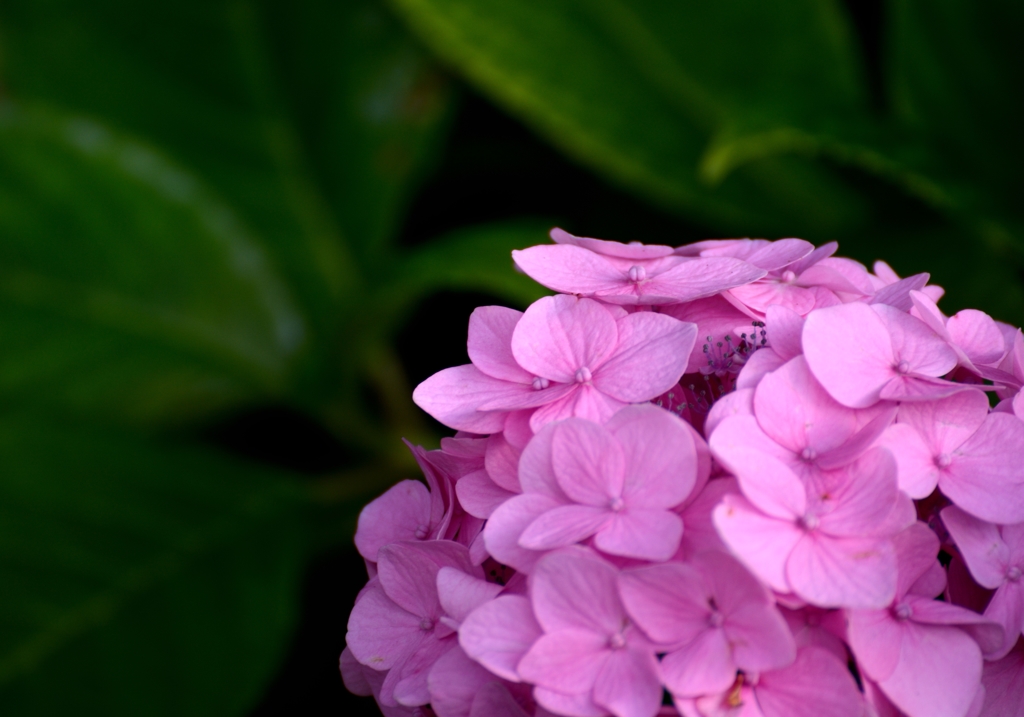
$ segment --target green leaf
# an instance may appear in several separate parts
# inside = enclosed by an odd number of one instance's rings
[[[230,209],[197,178],[147,145],[120,136],[94,121],[42,111],[6,107],[0,117],[0,329],[5,346],[0,355],[0,394],[7,405],[20,402],[135,421],[178,421],[256,396],[283,393],[291,361],[304,343],[305,323],[265,253]]]
[[[1019,126],[1019,115],[1024,106],[1019,93],[1024,83],[1024,66],[1016,48],[1024,28],[1024,5],[1014,0],[893,0],[888,4],[887,71],[888,90],[893,108],[902,122],[938,144],[943,157],[958,173],[969,172],[972,180],[983,185],[1008,205],[1019,205],[1018,168],[1024,157],[1024,143]]]
[[[0,623],[0,701],[6,714],[28,717],[68,713],[110,716],[242,715],[256,700],[278,662],[295,620],[298,580],[306,552],[302,495],[279,475],[210,452],[146,443],[118,434],[76,429],[19,416],[0,417]]]
[[[484,90],[572,156],[644,196],[723,227],[743,232],[825,234],[856,223],[862,207],[855,194],[826,170],[794,158],[773,158],[745,168],[715,188],[701,181],[696,167],[713,132],[737,113],[784,117],[860,111],[864,96],[859,69],[842,12],[832,0],[793,0],[769,4],[754,2],[713,3],[606,0],[392,0],[433,49]]]
[[[410,195],[436,156],[453,110],[451,82],[378,0],[350,0],[346,2],[264,3],[269,49],[284,79],[282,90],[308,157],[309,168],[363,267],[378,261],[397,231]]]
[[[275,295],[290,294],[303,323],[300,353],[297,324],[291,320],[287,388],[296,402],[315,405],[331,399],[346,365],[347,343],[336,338],[364,297],[366,280],[386,255],[409,195],[431,160],[446,128],[452,93],[439,71],[377,0],[274,2],[239,0],[189,1],[159,5],[112,0],[84,4],[61,0],[11,0],[0,9],[4,38],[4,92],[20,104],[43,105],[87,119],[156,153],[210,197],[233,233],[246,238],[246,257],[259,256],[267,274],[281,277]],[[133,369],[162,377],[144,389],[133,385],[141,414],[158,413],[174,396],[197,415],[241,399],[244,393],[224,379],[202,376],[190,365],[158,362],[143,349],[126,347]],[[111,220],[109,230],[66,238],[128,265],[134,247],[147,241],[143,227]],[[157,263],[131,279],[159,293],[185,280],[169,262],[163,273]],[[195,236],[179,237],[183,258],[190,252],[209,253],[218,249],[200,245],[211,238],[180,223],[163,231],[169,243],[175,232],[189,231]],[[68,168],[65,197],[51,202],[85,211],[77,196],[92,175],[78,177]],[[44,215],[24,215],[20,232],[55,233]],[[67,338],[65,350],[73,356],[92,350],[88,337]],[[39,266],[61,261],[51,240],[37,253]],[[189,381],[224,397],[213,402],[191,394]],[[169,331],[164,322],[150,325],[150,333],[166,343]],[[79,404],[92,405],[95,393],[76,386]],[[32,320],[18,331],[41,333],[46,327]],[[88,263],[80,267],[83,276],[96,268]],[[224,282],[209,272],[203,281]],[[59,368],[67,376],[72,364]]]
[[[516,270],[511,257],[511,251],[548,242],[547,233],[552,224],[548,222],[524,221],[491,224],[460,229],[411,250],[394,264],[391,271],[380,277],[379,287],[369,304],[373,307],[365,316],[365,330],[371,331],[388,341],[419,302],[431,293],[445,290],[486,292],[501,297],[517,307],[524,308],[535,300],[551,292]]]

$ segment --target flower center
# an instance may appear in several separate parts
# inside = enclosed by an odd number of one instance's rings
[[[812,513],[809,513],[801,518],[800,522],[803,528],[808,531],[813,531],[819,526],[820,522],[818,516]]]
[[[1022,572],[1019,566],[1011,566],[1008,570],[1006,574],[1007,580],[1011,582],[1015,582],[1019,581],[1022,575]]]
[[[581,367],[576,371],[575,376],[575,381],[578,383],[586,383],[591,381],[592,377],[591,370],[587,367]]]
[[[895,367],[896,372],[901,375],[907,374],[910,370],[910,366],[909,362],[905,360],[901,360]]]
[[[804,448],[801,452],[800,456],[803,461],[809,463],[813,462],[817,458],[817,454],[815,449],[809,446]]]
[[[538,376],[533,379],[532,385],[535,390],[541,390],[546,389],[549,385],[549,380],[543,377]]]
[[[951,464],[952,460],[950,453],[943,453],[935,457],[935,463],[938,467],[942,468],[946,468]]]
[[[420,621],[420,626],[421,630],[426,631],[431,630],[434,626],[434,621],[427,617],[425,617]]]
[[[624,502],[621,497],[613,497],[609,503],[609,507],[612,511],[617,512],[621,511],[624,506]]]
[[[421,540],[425,539],[427,537],[429,530],[428,526],[420,524],[416,527],[415,534],[416,539]]]
[[[783,272],[781,278],[782,282],[789,284],[793,283],[796,279],[796,274],[791,270],[787,270]]]
[[[894,615],[899,621],[904,621],[910,618],[913,612],[910,604],[902,603],[894,609]]]
[[[629,268],[628,274],[631,281],[637,283],[644,281],[646,278],[646,271],[643,266],[635,265]]]
[[[724,616],[719,611],[715,610],[708,615],[707,622],[708,626],[712,628],[719,628],[723,625],[724,621]]]
[[[610,648],[615,650],[623,648],[626,644],[626,640],[624,636],[620,631],[611,635],[608,640],[608,645]]]

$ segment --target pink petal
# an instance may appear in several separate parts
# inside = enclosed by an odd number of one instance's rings
[[[805,319],[799,314],[783,306],[769,306],[766,311],[766,322],[767,328],[770,333],[770,348],[787,361],[803,353],[802,344],[802,335]]]
[[[934,377],[918,375],[896,375],[879,391],[879,397],[884,400],[909,402],[926,401],[933,401],[947,397],[966,390],[965,385]]]
[[[519,545],[530,550],[543,551],[563,547],[582,541],[589,537],[609,523],[612,515],[609,509],[583,505],[568,505],[555,507],[541,514],[526,527],[519,539]]]
[[[707,629],[698,634],[696,638],[681,648],[669,652],[662,660],[662,670],[666,686],[672,694],[684,697],[692,697],[725,690],[731,686],[736,676],[736,666],[732,658],[729,642],[721,629]]]
[[[722,539],[749,570],[775,590],[785,593],[791,590],[786,577],[786,561],[793,549],[805,534],[794,522],[775,519],[760,512],[741,496],[727,495],[713,512],[713,521]]]
[[[771,242],[765,246],[758,249],[748,256],[744,257],[745,261],[768,271],[778,270],[808,256],[814,249],[813,243],[794,238],[786,238]]]
[[[388,670],[412,653],[422,642],[426,634],[421,628],[421,617],[404,610],[389,599],[381,588],[377,587],[364,592],[349,616],[346,643],[354,656],[360,663],[377,670]]]
[[[393,698],[398,704],[408,706],[418,706],[430,703],[430,696],[427,682],[430,670],[446,653],[453,649],[457,649],[454,639],[450,638],[445,640],[427,639],[421,645],[404,663],[394,668],[392,672],[398,672],[398,682],[394,685]]]
[[[937,335],[922,321],[898,309],[886,305],[876,304],[871,307],[883,321],[891,337],[893,351],[898,361],[907,361],[912,372],[933,377],[941,376],[955,368],[958,362],[956,354],[943,338]]]
[[[443,567],[438,571],[436,582],[439,601],[444,612],[456,621],[461,622],[475,609],[496,597],[502,591],[502,586],[495,583],[490,583],[451,567]]]
[[[512,341],[512,350],[516,360],[523,368],[533,374],[563,383],[575,383],[577,370],[585,367],[592,371],[601,365],[611,355],[618,343],[618,331],[614,317],[599,302],[588,299],[579,299],[573,296],[561,295],[541,298],[529,307],[515,328]]]
[[[848,641],[862,672],[873,680],[884,680],[892,675],[899,661],[904,631],[905,622],[898,622],[889,610],[847,610],[848,632]]]
[[[474,697],[468,717],[531,717],[515,700],[504,685],[492,681],[479,690]]]
[[[601,255],[625,259],[652,259],[672,255],[674,251],[673,247],[662,245],[647,245],[636,242],[625,244],[618,242],[575,236],[559,228],[553,228],[548,234],[556,244],[570,244],[584,248]]]
[[[1005,351],[1005,345],[1002,335],[992,318],[980,311],[968,309],[957,313],[947,321],[946,326],[951,342],[962,350],[975,365],[991,365],[999,361]]]
[[[514,493],[521,493],[522,489],[518,478],[519,462],[521,450],[512,445],[506,436],[502,435],[493,435],[488,439],[485,451],[485,468],[492,481],[505,490]]]
[[[910,715],[964,715],[971,705],[981,678],[982,660],[978,646],[971,638],[957,628],[918,625],[908,621],[904,628],[900,659],[893,673],[887,678],[878,682],[880,688],[897,707]]]
[[[776,370],[785,363],[784,359],[770,347],[766,347],[754,352],[747,360],[736,379],[736,389],[754,389],[766,375]],[[722,399],[718,399],[713,405],[712,409],[720,403]],[[726,394],[727,397],[733,394]]]
[[[939,488],[959,507],[981,519],[997,523],[1013,523],[1024,522],[1024,475],[1020,467],[1020,456],[1024,456],[1024,422],[1012,415],[992,412],[985,420],[981,427],[962,445],[956,450],[952,463],[939,476]]]
[[[711,296],[731,288],[748,284],[764,276],[767,271],[741,260],[727,257],[710,257],[689,259],[658,275],[640,287],[645,294],[668,297],[677,302],[684,302]]]
[[[531,596],[535,614],[540,625],[548,632],[565,629],[584,629],[607,636],[620,632],[625,612],[618,597],[617,586],[617,569],[585,547],[571,547],[547,554],[537,565],[531,577]]]
[[[781,306],[799,315],[805,315],[814,308],[815,302],[813,293],[805,288],[791,284],[770,280],[763,282],[757,282],[731,289],[730,294],[752,310],[763,314],[770,306]]]
[[[942,521],[961,552],[974,579],[981,585],[990,589],[996,589],[1003,583],[1006,567],[1009,563],[1010,553],[1009,548],[1003,540],[996,526],[977,519],[955,506],[948,506],[941,511]]]
[[[898,563],[898,572],[897,595],[905,595],[916,581],[933,567],[936,562],[940,546],[937,536],[926,524],[918,521],[891,539],[896,550]]]
[[[563,503],[571,502],[559,486],[552,463],[552,445],[557,426],[551,425],[539,431],[523,450],[518,466],[518,474],[519,482],[524,493],[540,493]]]
[[[688,496],[696,481],[697,450],[693,436],[685,423],[674,415],[650,404],[623,408],[604,426],[621,447],[624,458],[624,479],[622,494],[632,508],[669,508],[679,504]]]
[[[552,465],[560,487],[573,500],[579,503],[603,507],[608,505],[610,499],[618,497],[622,494],[625,465],[625,459],[620,445],[604,427],[582,419],[569,419],[556,426],[551,444]]]
[[[721,296],[715,296],[686,303],[663,306],[660,312],[684,322],[696,324],[698,328],[697,335],[684,373],[696,372],[707,366],[707,357],[701,349],[709,336],[714,340],[723,339],[727,335],[733,336],[735,327],[750,322],[749,317],[735,308]]]
[[[360,696],[369,696],[374,693],[365,673],[366,668],[357,661],[350,649],[346,646],[342,652],[339,661],[339,669],[345,686],[348,691]]]
[[[548,423],[576,417],[600,423],[607,421],[614,413],[626,404],[602,393],[591,385],[585,384],[567,385],[570,390],[564,396],[537,409],[530,418],[530,426],[536,432]]]
[[[606,635],[579,628],[557,630],[541,636],[520,661],[517,670],[523,679],[536,685],[568,694],[579,693],[592,689],[599,673],[608,658],[609,652]]]
[[[473,566],[465,546],[449,541],[437,541],[393,543],[383,547],[378,554],[378,574],[382,587],[390,599],[406,610],[420,616],[436,617],[439,606],[436,589],[436,574],[441,567],[453,567],[471,575],[482,576],[480,568]]]
[[[528,493],[513,498],[503,504],[493,512],[483,531],[484,541],[487,551],[494,559],[519,571],[530,572],[544,552],[529,550],[520,546],[519,539],[526,527],[542,514],[561,504],[544,494]]]
[[[575,717],[604,717],[608,714],[606,710],[596,705],[591,698],[591,689],[580,693],[568,694],[538,686],[534,690],[533,694],[536,701],[542,707],[538,711],[538,716],[547,717],[552,714],[557,715],[571,715]]]
[[[729,613],[726,619],[725,634],[732,647],[733,660],[738,668],[750,672],[762,672],[766,670],[782,668],[791,663],[796,655],[796,645],[785,621],[774,606],[749,602],[742,607]]]
[[[802,343],[810,370],[830,395],[843,405],[854,408],[865,408],[877,402],[881,388],[895,375],[896,360],[888,328],[879,315],[866,304],[852,303],[813,311],[807,318],[802,337]]]
[[[999,649],[987,650],[982,646],[986,659],[997,659],[1002,657],[1010,651],[1024,632],[1024,587],[1019,580],[1015,582],[1008,582],[999,588],[993,596],[985,610],[984,617],[1002,626],[1004,633],[1004,640]]]
[[[898,492],[895,460],[886,449],[876,448],[865,453],[854,463],[843,470],[843,478],[829,486],[831,511],[820,517],[820,529],[830,535],[840,537],[854,537],[875,535],[896,505]]]
[[[725,467],[737,476],[743,494],[756,506],[769,515],[783,519],[790,519],[802,516],[806,510],[806,491],[804,485],[791,469],[777,458],[749,445],[753,444],[759,447],[757,440],[760,429],[755,417],[739,415],[722,422],[711,436],[710,446],[714,454]],[[770,450],[770,445],[764,446]]]
[[[981,390],[964,390],[941,400],[900,405],[899,414],[899,422],[908,424],[916,429],[931,449],[933,456],[952,452],[963,444],[981,426],[989,412],[989,404],[987,396]]]
[[[472,363],[485,374],[498,379],[521,383],[531,383],[534,377],[516,363],[511,350],[512,335],[516,325],[522,316],[522,312],[499,306],[483,306],[474,310],[470,317],[467,344],[468,353]]]
[[[731,416],[742,415],[753,416],[753,402],[754,388],[740,388],[723,396],[713,403],[705,421],[705,435],[710,436],[717,430],[718,425]],[[763,352],[758,351],[755,356]]]
[[[895,597],[897,572],[896,557],[891,541],[883,539],[832,538],[820,533],[811,532],[795,546],[786,564],[786,581],[798,596],[819,607],[844,607],[856,609],[878,609],[889,605]]]
[[[367,560],[376,562],[379,549],[388,543],[416,539],[418,531],[425,535],[430,525],[431,496],[423,483],[413,480],[404,480],[391,487],[385,493],[366,505],[360,513],[354,541],[358,551]]]
[[[630,615],[649,637],[658,642],[668,645],[690,642],[707,628],[708,604],[709,589],[700,573],[691,565],[673,562],[669,562],[626,570],[619,574],[619,589],[621,598]]]
[[[836,292],[840,292],[856,296],[870,296],[875,292],[865,267],[854,260],[829,256],[822,259],[799,274],[799,283],[804,286],[822,286]],[[796,267],[790,267],[795,273]]]
[[[518,595],[502,595],[474,610],[461,624],[459,630],[459,644],[467,654],[496,675],[514,682],[521,680],[516,668],[523,656],[541,635],[542,631],[535,619],[528,599]]]
[[[628,277],[605,258],[587,249],[567,244],[554,245],[543,245],[512,252],[513,261],[525,273],[540,284],[556,291],[568,294],[588,294],[614,292],[627,285]]]
[[[847,667],[828,652],[819,648],[808,647],[801,650],[795,662],[786,668],[762,674],[754,692],[764,717],[859,717],[863,712],[863,701]]]
[[[659,666],[654,654],[636,649],[626,648],[612,651],[597,677],[593,692],[594,702],[612,712],[617,717],[653,717],[657,712],[661,704],[662,690],[659,678]]]
[[[482,434],[494,433],[502,430],[506,414],[499,411],[478,411],[480,406],[490,401],[512,399],[531,394],[533,390],[530,385],[502,381],[488,376],[472,365],[463,365],[442,370],[417,386],[413,394],[413,400],[418,406],[444,425],[460,430]]]
[[[933,492],[938,481],[939,472],[932,452],[916,429],[907,424],[895,424],[888,427],[880,439],[878,445],[890,451],[896,461],[899,488],[913,499],[925,498]]]
[[[895,282],[877,290],[869,301],[870,304],[885,304],[904,312],[909,312],[914,305],[911,294],[920,290],[926,285],[930,277],[928,273],[921,273]]]
[[[762,380],[755,391],[754,402],[755,414],[763,431],[777,443],[797,454],[810,445],[818,454],[838,447],[857,431],[857,420],[854,411],[839,405],[814,379],[804,357],[798,356]]]
[[[655,561],[667,560],[677,551],[683,531],[683,522],[677,514],[666,510],[648,509],[628,509],[621,512],[611,514],[611,519],[596,533],[594,543],[597,548],[609,554]]]
[[[475,695],[487,684],[496,682],[497,678],[471,659],[460,649],[452,649],[442,656],[428,673],[427,682],[431,708],[439,717],[469,717]]]
[[[623,402],[632,403],[650,400],[669,390],[682,376],[697,336],[697,325],[682,322],[665,315],[648,312],[629,314],[618,320],[618,345],[604,363],[590,363],[593,372],[593,385],[601,391]]]
[[[945,602],[909,595],[902,602],[911,608],[911,619],[916,623],[930,625],[952,625],[960,628],[974,639],[985,656],[1001,656],[1000,651],[1004,643],[1004,631],[999,623],[965,608]]]
[[[1020,707],[1024,702],[1024,641],[1018,641],[1016,647],[1005,657],[998,661],[985,663],[982,678],[982,683],[986,690],[983,717],[1020,717]]]
[[[503,503],[516,495],[496,485],[483,469],[463,477],[456,484],[456,492],[461,506],[471,515],[481,518],[486,519]]]

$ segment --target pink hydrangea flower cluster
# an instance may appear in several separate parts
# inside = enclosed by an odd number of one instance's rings
[[[943,292],[923,274],[901,279],[882,261],[868,268],[798,239],[708,241],[678,248],[583,239],[555,229],[552,244],[512,253],[518,268],[558,294],[540,299],[524,312],[493,306],[476,309],[468,326],[469,364],[443,370],[416,387],[415,403],[458,433],[433,451],[412,448],[427,481],[403,481],[365,507],[354,539],[371,576],[352,610],[340,669],[350,691],[374,696],[385,715],[456,717],[649,717],[678,714],[688,717],[1005,717],[1024,715],[1024,344],[1021,331],[971,309],[946,317],[936,304]]]

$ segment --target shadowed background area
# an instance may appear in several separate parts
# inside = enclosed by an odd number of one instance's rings
[[[543,242],[550,226],[609,239],[676,245],[709,237],[756,236],[840,242],[840,254],[868,263],[884,257],[902,276],[927,270],[946,291],[946,313],[970,306],[1017,325],[1024,323],[1024,224],[1018,175],[1024,150],[1018,124],[1024,67],[1015,56],[1024,10],[1008,0],[700,2],[656,0],[416,0],[156,2],[9,0],[0,7],[0,651],[0,709],[8,715],[316,715],[377,713],[371,699],[349,696],[336,673],[347,617],[366,572],[350,543],[359,506],[416,469],[400,438],[433,447],[446,431],[411,405],[411,387],[441,368],[465,362],[465,326],[473,307],[494,302],[521,308],[546,292],[512,270],[509,250]]]

